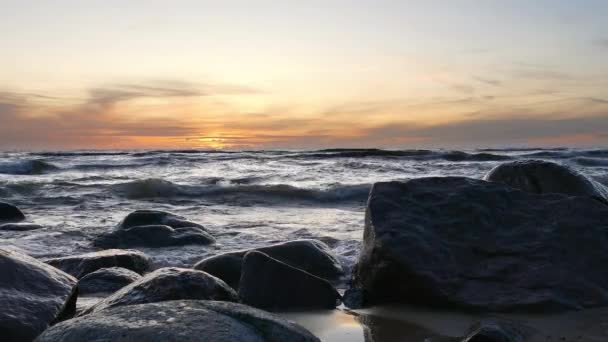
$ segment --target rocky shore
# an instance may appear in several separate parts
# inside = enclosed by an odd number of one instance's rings
[[[112,229],[90,240],[97,252],[40,260],[15,251],[0,250],[0,340],[9,342],[50,341],[318,341],[319,337],[293,321],[284,312],[309,312],[338,309],[356,316],[371,308],[386,305],[413,305],[434,310],[450,310],[480,317],[457,336],[441,336],[423,330],[415,337],[421,341],[513,341],[537,341],[539,333],[524,320],[496,318],[495,314],[557,314],[571,311],[608,307],[608,274],[603,269],[608,262],[608,188],[566,166],[546,161],[528,160],[502,163],[487,174],[483,180],[461,177],[428,177],[399,182],[374,183],[367,202],[361,250],[351,275],[322,240],[301,239],[199,259],[189,267],[156,267],[141,249],[197,245],[202,249],[213,247],[216,238],[201,224],[168,212],[142,209],[129,214]],[[0,230],[19,231],[38,229],[18,207],[0,201]],[[389,341],[400,337],[368,334],[365,341]],[[99,298],[86,305],[79,304],[89,298]]]

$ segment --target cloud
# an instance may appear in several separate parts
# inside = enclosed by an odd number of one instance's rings
[[[474,75],[473,79],[479,82],[490,85],[494,86],[498,86],[497,87],[502,85],[502,82],[498,80],[487,78],[475,76]]]
[[[608,38],[603,38],[605,39],[599,39],[595,41],[594,40],[595,45],[605,48],[608,48]]]

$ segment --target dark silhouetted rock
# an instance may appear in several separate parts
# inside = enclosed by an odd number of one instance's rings
[[[82,314],[87,314],[111,307],[128,305],[149,303],[173,300],[190,299],[229,301],[238,301],[238,297],[235,291],[221,280],[204,272],[190,269],[169,267],[159,269],[146,275],[140,279],[126,286],[89,308],[83,311]]]
[[[142,277],[137,273],[128,269],[119,267],[112,267],[110,268],[104,268],[88,274],[81,278],[78,282],[79,294],[81,295],[85,294],[114,292],[135,281],[139,280]]]
[[[49,265],[23,254],[4,250],[0,250],[0,340],[7,342],[24,342],[31,341],[51,324],[61,319],[68,318],[74,314],[77,294],[76,289],[76,279],[69,275]]]
[[[275,315],[240,304],[225,302],[186,300],[180,300],[118,307],[104,310],[57,324],[40,336],[38,342],[122,341],[155,342],[159,341],[188,342],[210,341],[217,342],[239,342],[243,341],[254,342],[316,342],[320,340],[300,326]]]
[[[0,225],[0,231],[26,231],[40,229],[42,228],[42,226],[37,224],[29,223],[6,223]]]
[[[497,166],[488,173],[484,179],[489,181],[503,183],[519,189],[525,191],[539,194],[544,193],[559,193],[570,195],[589,196],[608,203],[608,189],[603,185],[591,179],[567,166],[548,161],[538,160],[526,160],[505,163]]]
[[[273,258],[317,276],[331,281],[338,280],[343,274],[343,269],[340,263],[332,253],[327,245],[317,240],[304,239],[302,240],[296,240],[255,249],[268,255]],[[207,258],[194,265],[195,269],[205,271],[222,279],[232,287],[238,289],[241,275],[241,266],[244,255],[251,250],[244,250],[235,252],[227,253]]]
[[[473,326],[470,330],[471,330],[461,342],[527,342],[527,336],[531,335],[531,329],[512,322],[504,321],[484,321]]]
[[[73,256],[48,259],[45,262],[74,276],[80,278],[90,273],[103,268],[116,267],[120,267],[128,269],[140,274],[146,272],[151,266],[150,258],[142,252],[131,250],[110,249],[102,251]]]
[[[19,222],[25,220],[25,215],[15,206],[11,204],[3,202],[0,202],[0,222]]]
[[[498,311],[535,309],[542,310],[564,310],[608,305],[608,273],[603,270],[608,260],[608,206],[589,197],[554,194],[532,194],[501,184],[459,177],[413,179],[407,182],[376,183],[372,188],[367,207],[362,249],[354,274],[353,287],[365,290],[365,300],[371,304],[405,302],[427,305]]]
[[[108,248],[151,247],[158,247],[177,246],[194,244],[205,245],[214,243],[215,239],[205,229],[202,225],[188,221],[183,217],[166,212],[149,210],[138,210],[128,215],[119,223],[115,229],[110,232],[102,234],[94,239],[93,244],[98,247]]]
[[[242,302],[255,307],[273,310],[319,309],[334,309],[340,296],[334,287],[326,280],[272,258],[262,252],[252,251],[246,254],[243,260],[242,271],[239,290],[239,296]]]

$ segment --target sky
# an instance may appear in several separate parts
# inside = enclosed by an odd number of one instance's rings
[[[129,148],[297,149],[377,147],[381,148],[543,146],[608,147],[608,0],[539,0],[361,1],[316,0],[300,1],[226,0],[222,1],[0,0],[0,149],[116,149]]]

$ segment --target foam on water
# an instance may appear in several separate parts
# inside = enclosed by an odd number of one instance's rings
[[[66,151],[33,153],[21,152],[0,152],[0,200],[12,202],[24,210],[29,221],[42,225],[44,229],[28,232],[0,232],[0,246],[18,249],[39,257],[58,256],[92,251],[89,241],[95,236],[110,229],[131,211],[138,209],[156,209],[174,212],[204,225],[217,237],[217,245],[208,247],[194,246],[146,249],[157,265],[188,266],[206,256],[233,250],[256,247],[297,238],[316,238],[328,243],[348,269],[356,259],[362,236],[365,202],[372,183],[380,181],[401,180],[427,176],[463,176],[479,178],[496,165],[506,160],[537,158],[552,160],[567,164],[604,183],[608,183],[608,150],[541,149],[519,148],[458,151],[448,150],[410,150],[338,149],[314,151],[212,151],[190,150],[154,151]]]

